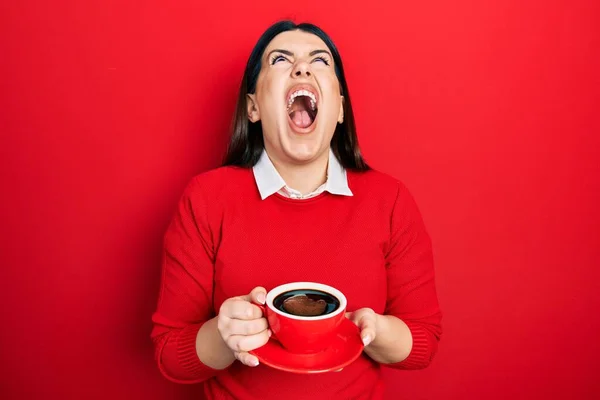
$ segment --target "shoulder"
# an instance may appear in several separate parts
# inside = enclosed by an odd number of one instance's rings
[[[406,190],[406,188],[402,181],[384,172],[375,169],[371,169],[363,172],[347,171],[349,183],[351,186],[351,190],[359,192],[364,192],[370,195],[375,195],[394,198],[398,196],[399,192]]]
[[[198,174],[192,177],[184,191],[184,196],[196,199],[213,199],[218,200],[228,197],[232,194],[241,192],[253,188],[252,183],[254,183],[253,173],[251,168],[245,168],[230,166],[225,166],[212,169]]]
[[[354,195],[365,200],[374,206],[383,208],[387,210],[391,213],[399,209],[407,213],[419,213],[418,207],[412,194],[403,181],[389,174],[373,169],[363,172],[352,172],[348,171],[348,178],[350,187]]]
[[[222,187],[227,186],[232,183],[237,184],[239,180],[252,176],[252,169],[233,166],[223,166],[203,172],[193,177],[196,182],[201,185],[208,185],[214,187]]]

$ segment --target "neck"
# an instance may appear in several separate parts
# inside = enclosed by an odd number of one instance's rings
[[[326,182],[327,176],[327,171],[329,154],[326,152],[316,159],[304,164],[293,164],[284,162],[270,157],[276,169],[288,186],[304,194],[310,193],[315,190],[321,185]]]

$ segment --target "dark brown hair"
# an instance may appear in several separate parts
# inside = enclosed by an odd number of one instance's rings
[[[251,123],[248,118],[247,109],[247,95],[255,92],[257,80],[262,66],[263,53],[271,41],[279,34],[286,31],[299,30],[316,35],[326,44],[330,51],[334,60],[335,72],[339,81],[341,93],[344,97],[344,121],[336,127],[331,143],[331,147],[335,155],[344,168],[360,171],[367,171],[369,167],[362,157],[358,142],[352,105],[340,55],[335,45],[329,36],[320,28],[312,24],[306,23],[296,24],[291,21],[280,21],[271,26],[262,34],[249,57],[239,91],[236,108],[233,120],[231,138],[223,165],[238,166],[248,168],[252,167],[258,162],[264,147],[261,122]]]

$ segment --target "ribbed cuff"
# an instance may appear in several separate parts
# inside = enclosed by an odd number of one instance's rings
[[[202,373],[207,368],[200,360],[197,354],[196,345],[196,338],[201,325],[192,325],[183,329],[178,336],[176,342],[177,354],[181,367],[191,376],[196,376]]]
[[[196,339],[199,329],[204,324],[194,324],[183,328],[176,336],[169,339],[162,349],[160,367],[163,374],[170,380],[177,383],[196,383],[201,382],[215,375],[219,370],[214,369],[202,363],[197,354],[196,347]]]
[[[426,367],[430,364],[434,351],[434,346],[432,342],[433,338],[431,333],[425,329],[420,325],[405,321],[412,335],[413,342],[411,351],[408,357],[404,360],[398,363],[387,365],[393,368],[402,369],[421,369]]]

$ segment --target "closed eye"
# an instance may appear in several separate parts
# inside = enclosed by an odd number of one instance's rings
[[[322,62],[326,65],[330,65],[330,63],[328,59],[324,57],[318,56],[320,57],[316,57],[313,61],[313,62],[318,61]]]
[[[281,55],[274,55],[271,59],[271,65],[273,65],[279,62],[283,61],[287,61],[287,58]]]

